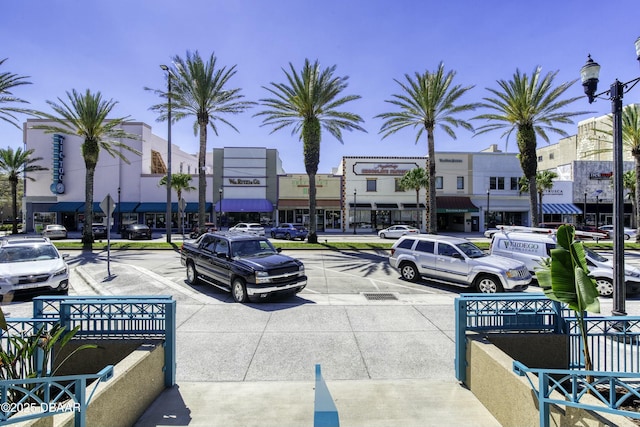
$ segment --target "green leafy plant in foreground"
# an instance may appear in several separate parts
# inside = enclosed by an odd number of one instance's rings
[[[585,318],[586,312],[600,313],[599,294],[594,279],[590,277],[585,255],[583,243],[575,240],[575,230],[573,226],[564,225],[559,227],[556,234],[557,242],[557,247],[551,250],[551,257],[542,269],[536,271],[536,277],[546,296],[555,301],[566,303],[570,309],[575,312],[581,334],[586,370],[592,370],[592,362],[586,332]]]

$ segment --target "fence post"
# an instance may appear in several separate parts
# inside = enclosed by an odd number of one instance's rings
[[[326,384],[322,377],[320,364],[316,364],[315,398],[314,421],[314,427],[340,427],[339,418],[337,409]]]
[[[169,388],[175,385],[176,369],[176,300],[172,300],[165,303],[165,374],[165,387]]]
[[[454,361],[456,374],[456,378],[464,384],[466,380],[466,366],[467,368],[466,353],[467,344],[466,335],[466,326],[467,322],[466,307],[466,301],[461,298],[456,298],[454,303],[456,320],[455,325],[455,352]]]

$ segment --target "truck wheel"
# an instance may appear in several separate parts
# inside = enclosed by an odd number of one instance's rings
[[[385,233],[381,233],[379,237],[382,239],[386,239],[386,237]]]
[[[232,284],[231,291],[234,301],[240,303],[244,303],[248,301],[248,297],[245,284],[243,280],[239,278],[234,279]]]
[[[477,290],[482,293],[493,293],[504,292],[503,286],[501,284],[494,276],[485,275],[478,278],[475,285]]]
[[[402,278],[408,281],[415,282],[419,279],[419,275],[418,271],[416,267],[413,263],[405,263],[401,265],[400,270]]]
[[[611,297],[613,294],[614,289],[613,288],[613,283],[610,279],[601,277],[600,278],[596,278],[596,286],[598,290],[600,296],[607,297]]]
[[[273,231],[271,231],[270,235],[271,233],[271,238],[275,238],[276,237],[276,233]]]
[[[189,262],[187,265],[187,282],[192,285],[198,285],[199,281],[197,273],[195,266],[193,262]]]

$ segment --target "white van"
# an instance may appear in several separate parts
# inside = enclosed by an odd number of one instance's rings
[[[524,263],[533,275],[537,269],[542,268],[543,258],[550,258],[550,251],[556,247],[556,239],[554,234],[542,234],[523,232],[500,232],[493,235],[489,251],[493,255],[498,255],[518,260]],[[590,275],[595,279],[598,290],[601,296],[613,296],[613,265],[612,261],[585,247],[585,253]],[[628,295],[640,292],[640,269],[633,267],[625,266],[625,286]]]

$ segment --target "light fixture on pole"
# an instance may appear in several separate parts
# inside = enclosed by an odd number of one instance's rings
[[[583,225],[586,226],[587,224],[586,215],[587,217],[587,193],[585,190],[584,194],[583,213]]]
[[[357,199],[357,191],[358,190],[354,189],[354,193],[353,216],[353,233],[355,236],[356,232],[356,225]]]
[[[490,220],[489,214],[490,210],[490,190],[487,190],[487,202],[486,219],[487,229],[489,228]]]
[[[223,198],[223,187],[220,187],[219,192],[219,201],[220,205],[219,208],[220,224],[220,228],[222,231],[222,226],[223,208],[222,204]]]
[[[168,121],[167,142],[167,177],[166,181],[167,193],[165,227],[166,225],[166,239],[167,243],[171,243],[171,238],[172,224],[171,219],[172,215],[171,188],[171,153],[172,149],[171,138],[171,104],[172,86],[171,81],[172,75],[171,71],[167,65],[160,65],[161,69],[167,72],[167,82],[168,86],[167,99],[167,117]]]
[[[614,189],[613,210],[614,217],[613,222],[613,255],[614,259],[613,266],[614,291],[612,315],[626,315],[626,296],[625,285],[624,254],[624,205],[622,131],[622,101],[625,91],[629,91],[640,81],[640,77],[624,83],[617,80],[611,85],[609,90],[596,94],[600,67],[589,55],[587,62],[581,69],[581,78],[585,93],[590,104],[598,98],[611,100],[611,104],[613,119],[613,184]],[[635,42],[636,58],[640,61],[640,36]],[[598,221],[596,217],[596,226]]]

